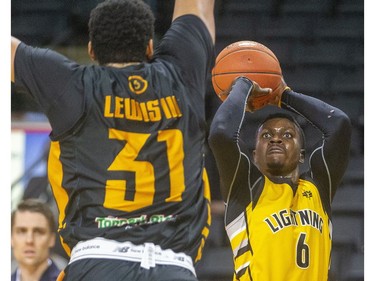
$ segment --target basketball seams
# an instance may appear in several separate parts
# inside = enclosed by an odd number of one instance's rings
[[[222,56],[218,57],[217,56],[216,64],[217,64],[223,59],[229,55],[239,52],[244,51],[252,50],[252,51],[264,53],[268,55],[272,58],[278,63],[279,63],[279,61],[275,55],[273,53],[267,52],[266,51],[254,48],[244,48],[238,49],[238,47],[235,51],[231,52],[228,49],[228,52],[222,54]]]
[[[273,75],[276,76],[282,77],[282,74],[281,74],[277,72],[257,72],[251,71],[246,72],[242,71],[237,71],[233,72],[223,72],[211,75],[214,77],[222,75],[235,74],[252,74],[261,75],[261,74],[273,76]]]
[[[277,58],[276,58],[271,54],[262,50],[257,49],[253,48],[244,48],[240,49],[236,49],[236,51],[230,52],[229,51],[221,57],[218,57],[218,59],[215,64],[217,64],[216,65],[213,69],[212,75],[214,76],[218,75],[216,72],[217,66],[218,64],[219,65],[221,61],[230,55],[244,51],[251,50],[259,53],[263,53],[267,55],[273,59],[278,65],[279,63],[279,62]],[[259,72],[260,73],[265,73],[265,74],[269,73],[273,74],[276,73],[282,76],[281,71],[281,67],[280,70],[280,74],[276,72]],[[254,72],[251,71],[246,73],[258,73],[258,72]],[[219,73],[222,74],[226,74],[223,72]],[[230,71],[229,75],[231,73]],[[245,73],[247,72],[242,72]]]
[[[223,73],[225,72],[214,75],[212,75],[214,83],[213,83],[215,87],[221,91],[227,90],[220,87],[222,83],[218,83],[216,79],[217,78],[218,78],[221,76],[229,75],[233,75],[234,77],[247,76],[247,74],[256,75],[261,75],[261,74],[265,75],[281,77],[283,76],[278,73],[262,72],[231,72]]]

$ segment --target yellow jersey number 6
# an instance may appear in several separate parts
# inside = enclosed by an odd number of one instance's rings
[[[129,132],[113,129],[109,129],[109,138],[125,141],[125,145],[108,168],[109,171],[130,171],[135,173],[135,193],[134,200],[126,200],[125,196],[127,185],[126,180],[107,180],[105,194],[104,207],[129,212],[137,210],[152,205],[155,192],[155,181],[154,168],[152,163],[147,161],[141,161],[136,159],[151,134]],[[183,139],[181,131],[176,129],[164,130],[158,132],[157,141],[166,143],[166,151],[170,174],[170,194],[165,202],[172,202],[181,201],[185,186],[183,162],[184,157],[183,146]]]

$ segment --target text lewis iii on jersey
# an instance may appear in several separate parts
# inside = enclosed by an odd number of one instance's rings
[[[139,102],[131,98],[125,98],[117,96],[107,95],[105,99],[104,116],[108,118],[124,118],[128,120],[148,122],[158,122],[163,118],[162,114],[168,119],[181,117],[182,115],[180,108],[177,102],[176,97],[172,95],[158,99],[151,100],[143,102]],[[148,81],[139,75],[133,75],[128,77],[128,86],[130,91],[137,95],[145,93],[148,87]]]
[[[182,114],[178,104],[175,96],[170,96],[163,98],[148,101],[144,102],[139,102],[133,99],[109,95],[105,97],[105,101],[104,116],[108,118],[123,118],[134,121],[155,122],[160,121],[163,117],[168,119],[173,118],[177,118],[182,116]]]

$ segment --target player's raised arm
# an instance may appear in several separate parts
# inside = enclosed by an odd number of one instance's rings
[[[14,82],[14,60],[16,51],[18,47],[21,42],[21,41],[14,37],[11,37],[11,81]]]
[[[212,38],[213,42],[215,42],[215,34],[214,11],[214,6],[215,0],[175,0],[175,3],[173,16],[173,20],[180,16],[187,14],[192,14],[196,15],[201,18],[206,25],[209,31]]]

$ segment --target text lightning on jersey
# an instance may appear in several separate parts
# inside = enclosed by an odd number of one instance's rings
[[[317,229],[322,233],[323,225],[323,219],[319,215],[319,214],[309,209],[294,211],[290,210],[289,214],[286,208],[277,213],[274,213],[269,217],[263,220],[267,223],[271,230],[274,233],[279,231],[285,227],[292,225],[301,225],[305,226],[308,225],[313,227]]]

